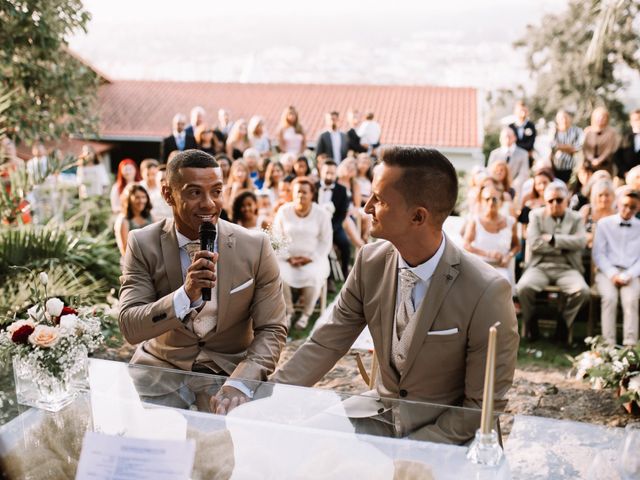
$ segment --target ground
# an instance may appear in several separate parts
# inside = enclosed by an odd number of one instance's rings
[[[530,415],[576,421],[611,426],[624,426],[639,419],[626,413],[618,402],[613,392],[609,390],[592,390],[588,383],[569,377],[569,367],[553,364],[564,363],[560,360],[564,355],[564,345],[555,348],[537,349],[535,344],[529,345],[524,342],[521,348],[513,385],[509,391],[507,413]],[[369,389],[358,372],[355,353],[349,353],[315,386],[319,388],[333,389],[345,393],[360,393]],[[133,352],[133,347],[125,343],[122,347],[103,350],[98,357],[127,362]],[[287,361],[304,340],[296,339],[288,342],[281,356],[280,365]],[[361,352],[361,356],[366,368],[370,369],[371,357],[370,352]]]

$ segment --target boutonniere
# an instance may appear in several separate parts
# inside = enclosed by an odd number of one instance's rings
[[[531,128],[527,128],[524,130],[524,134],[528,136],[532,135],[533,133],[532,129]]]

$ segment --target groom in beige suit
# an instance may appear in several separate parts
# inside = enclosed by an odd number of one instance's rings
[[[455,246],[442,232],[442,224],[454,207],[457,196],[457,177],[453,165],[437,150],[414,147],[392,147],[383,151],[381,165],[376,168],[371,196],[364,209],[372,216],[372,235],[383,240],[363,247],[341,292],[331,320],[320,328],[271,379],[276,382],[311,386],[321,379],[348,350],[365,326],[369,327],[380,364],[376,393],[381,402],[355,398],[350,402],[361,418],[369,407],[369,416],[387,429],[374,428],[369,432],[451,443],[463,443],[472,438],[479,425],[479,416],[446,410],[414,410],[409,403],[388,411],[385,407],[384,397],[474,408],[481,408],[489,326],[499,321],[495,390],[497,411],[506,405],[505,395],[512,383],[518,344],[517,324],[509,283],[491,267]]]
[[[132,359],[133,363],[222,375],[231,377],[213,400],[214,412],[219,406],[221,414],[253,394],[239,379],[264,380],[273,372],[286,338],[285,306],[276,258],[267,236],[218,219],[222,206],[222,175],[216,160],[206,153],[196,150],[185,150],[174,157],[167,167],[167,183],[163,188],[163,197],[172,208],[175,221],[165,220],[129,233],[121,280],[119,325],[124,336],[131,344],[140,343]],[[217,225],[217,252],[199,251],[199,226],[205,220]],[[202,302],[201,290],[208,287],[212,289],[211,301]]]

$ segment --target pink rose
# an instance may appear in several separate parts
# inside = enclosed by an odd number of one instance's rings
[[[29,337],[29,341],[32,345],[44,348],[48,348],[53,346],[59,341],[59,336],[58,329],[54,327],[43,325],[36,326],[34,331]]]

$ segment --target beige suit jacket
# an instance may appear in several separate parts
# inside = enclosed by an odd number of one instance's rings
[[[264,380],[274,370],[286,338],[285,306],[276,258],[266,235],[250,231],[222,220],[218,221],[218,240],[217,291],[218,311],[216,327],[201,339],[176,316],[173,304],[174,293],[183,283],[178,244],[173,221],[164,220],[129,234],[121,281],[119,325],[124,336],[131,344],[141,343],[131,361],[135,363],[190,370],[200,351],[215,362],[217,356],[223,356],[225,361],[217,363],[222,366],[230,360],[237,365],[235,370],[225,372],[232,377],[253,380]]]
[[[564,255],[572,267],[580,272],[584,271],[582,259],[582,252],[586,245],[586,235],[584,225],[578,212],[567,209],[560,225],[556,225],[555,220],[547,214],[545,207],[540,207],[530,213],[527,231],[527,247],[532,251],[528,266],[536,266],[542,261],[545,255]],[[543,234],[552,234],[555,241],[553,245],[542,239]]]
[[[481,408],[489,327],[499,320],[496,379],[495,388],[497,410],[506,406],[505,395],[512,383],[519,340],[510,284],[491,267],[455,246],[448,238],[444,253],[434,272],[429,289],[417,313],[419,322],[409,348],[404,373],[399,375],[391,363],[391,352],[397,282],[398,252],[389,242],[381,241],[363,247],[340,295],[331,320],[317,330],[284,367],[276,372],[272,379],[277,382],[311,386],[325,375],[348,350],[365,326],[369,327],[380,364],[377,391],[380,397],[393,398],[476,408]],[[462,443],[472,438],[479,425],[479,415],[472,422],[465,421],[465,415],[451,411],[434,410],[430,413],[416,414],[419,410],[400,412],[401,431],[413,438],[452,443]],[[451,335],[427,335],[431,331],[445,330],[458,328],[458,333]]]

